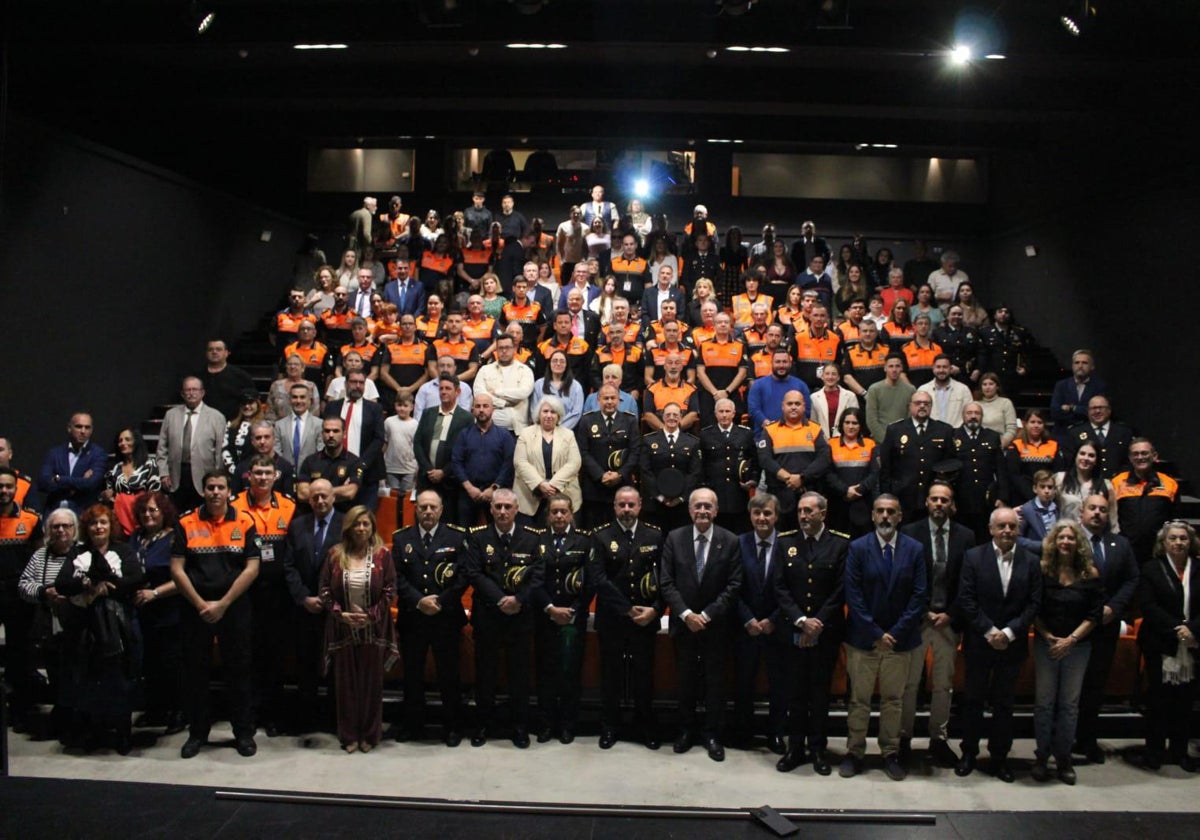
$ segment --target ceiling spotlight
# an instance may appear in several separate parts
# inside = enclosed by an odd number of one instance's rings
[[[1006,55],[998,53],[993,53],[985,55],[985,59],[990,60],[1004,60],[1008,57]]]
[[[635,180],[633,187],[633,191],[636,198],[645,198],[649,196],[650,190],[649,180],[642,178]]]
[[[706,58],[713,59],[717,57],[718,53],[715,49],[708,49],[706,52]]]
[[[1092,0],[1069,0],[1062,8],[1062,12],[1059,19],[1061,25],[1070,36],[1079,38],[1096,16],[1096,9],[1092,4]]]
[[[965,65],[972,59],[972,50],[970,46],[966,45],[956,45],[951,51],[950,56],[951,62],[956,65]]]
[[[753,7],[754,0],[717,0],[718,14],[724,14],[733,17],[744,15]]]
[[[202,35],[209,31],[215,19],[215,13],[206,3],[203,7],[198,0],[192,0],[188,6],[188,16],[190,23],[194,26],[197,35]]]

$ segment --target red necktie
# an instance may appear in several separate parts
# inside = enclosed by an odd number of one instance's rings
[[[355,404],[353,401],[347,401],[347,412],[345,418],[345,433],[343,445],[343,451],[344,453],[348,451],[348,447],[351,423]]]

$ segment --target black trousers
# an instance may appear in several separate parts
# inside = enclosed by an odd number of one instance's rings
[[[527,729],[530,663],[533,624],[529,615],[505,616],[485,616],[474,627],[476,678],[475,694],[479,727],[491,727],[495,722],[495,698],[500,656],[503,650],[505,659],[508,697],[513,727]]]
[[[768,683],[768,735],[781,737],[785,734],[789,694],[788,689],[787,649],[775,635],[751,637],[742,628],[738,633],[735,650],[736,668],[735,695],[735,724],[747,734],[751,734],[754,710],[755,685],[761,662],[765,661]],[[776,633],[789,633],[790,628],[776,628]]]
[[[172,501],[181,513],[197,507],[203,502],[202,497],[196,492],[193,480],[192,468],[190,463],[181,464],[178,483],[171,494]]]
[[[657,620],[647,627],[640,627],[624,616],[608,618],[606,626],[598,631],[601,664],[602,727],[615,729],[621,724],[621,701],[624,684],[626,657],[630,663],[630,684],[637,725],[644,730],[652,730],[655,725],[652,705],[655,643],[659,624]]]
[[[298,731],[309,731],[317,726],[321,718],[319,695],[324,655],[324,637],[326,622],[326,613],[312,614],[302,607],[293,604],[290,613],[291,642],[296,666],[298,689],[298,704],[294,711],[293,723]]]
[[[1120,632],[1120,620],[1115,618],[1109,625],[1102,625],[1088,636],[1092,648],[1085,675],[1080,699],[1076,735],[1076,742],[1084,748],[1089,748],[1095,745],[1098,736],[1099,716],[1104,697],[1105,689],[1111,670]]]
[[[443,725],[448,730],[457,730],[461,725],[460,645],[462,636],[461,624],[447,621],[440,615],[430,616],[409,613],[403,616],[398,623],[403,661],[404,685],[404,700],[403,713],[405,725],[415,730],[425,725],[425,666],[428,652],[432,650],[443,711]]]
[[[146,626],[142,627],[143,647],[143,660],[142,671],[145,684],[145,703],[147,713],[152,716],[161,716],[168,713],[182,710],[184,694],[184,674],[180,623],[161,626]]]
[[[785,648],[785,666],[788,679],[788,725],[789,747],[797,751],[805,742],[812,752],[826,750],[830,700],[830,684],[841,643],[830,637],[811,647],[801,649],[793,644]]]
[[[574,729],[578,719],[579,700],[581,691],[581,673],[585,628],[575,622],[561,627],[545,614],[535,616],[535,645],[537,664],[537,689],[539,713],[544,725]]]
[[[219,622],[207,624],[190,605],[183,606],[181,626],[185,681],[185,701],[190,720],[190,737],[206,740],[211,727],[209,688],[213,640],[217,640],[220,647],[223,674],[228,698],[230,719],[235,737],[252,737],[255,731],[253,718],[251,669],[252,653],[252,610],[249,598],[243,596],[232,604]]]
[[[1146,748],[1162,754],[1169,743],[1171,758],[1177,761],[1188,753],[1190,720],[1196,694],[1197,680],[1181,685],[1163,685],[1162,660],[1161,654],[1147,654],[1145,659],[1147,682],[1148,713],[1146,717]]]
[[[249,594],[252,607],[253,671],[253,702],[257,723],[261,725],[282,723],[285,712],[283,688],[283,665],[288,645],[288,636],[293,605],[284,580],[264,582],[260,580],[253,583]]]
[[[20,599],[16,578],[9,580],[0,581],[0,621],[5,631],[4,660],[4,676],[12,690],[10,706],[14,718],[23,719],[31,710],[33,699],[32,694],[31,643],[30,634],[34,610],[33,606]]]
[[[727,624],[713,622],[706,629],[694,633],[685,627],[679,628],[674,636],[678,690],[678,704],[681,729],[695,731],[697,721],[696,704],[700,694],[702,679],[705,704],[704,737],[720,738],[726,699],[726,679],[732,641]]]
[[[1004,759],[1011,750],[1013,739],[1013,708],[1015,688],[1023,660],[1012,657],[1010,653],[973,645],[965,650],[966,676],[966,690],[963,705],[963,738],[961,746],[964,755],[977,756],[984,729],[984,703],[991,705],[992,720],[988,746],[989,755],[994,760]]]

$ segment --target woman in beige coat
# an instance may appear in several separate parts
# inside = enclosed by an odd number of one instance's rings
[[[540,403],[535,424],[526,428],[518,435],[514,455],[514,491],[517,496],[519,513],[529,522],[541,522],[544,518],[544,509],[548,500],[560,494],[565,495],[571,500],[573,510],[579,510],[583,501],[578,477],[581,466],[581,457],[573,432],[559,425],[566,412],[563,403],[556,397],[546,395]]]

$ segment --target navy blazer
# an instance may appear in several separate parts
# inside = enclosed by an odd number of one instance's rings
[[[289,525],[284,543],[283,558],[283,570],[289,593],[295,604],[302,605],[305,598],[317,596],[319,576],[328,550],[341,540],[344,513],[334,510],[330,514],[322,545],[315,545],[316,516],[310,511],[296,515]]]
[[[44,496],[44,509],[49,512],[65,503],[76,513],[97,502],[104,485],[107,466],[107,453],[90,440],[83,448],[72,471],[69,464],[69,444],[65,443],[51,448],[46,455],[39,476],[38,489]],[[91,476],[84,477],[90,470]]]
[[[379,482],[385,475],[385,468],[382,451],[385,440],[384,426],[382,409],[377,403],[363,399],[358,403],[363,411],[361,427],[361,451],[355,453],[364,464],[364,481]],[[326,406],[325,417],[340,417],[345,399],[332,401]]]
[[[1101,578],[1105,592],[1105,605],[1111,608],[1114,613],[1113,621],[1119,621],[1128,617],[1130,607],[1138,587],[1140,574],[1139,565],[1135,557],[1132,545],[1123,535],[1106,532],[1101,537],[1104,559],[1102,564],[1098,559],[1094,561],[1101,574]],[[1090,535],[1085,528],[1085,534]]]
[[[969,654],[992,649],[984,637],[991,628],[1010,629],[1016,638],[1003,653],[1008,658],[1019,661],[1027,657],[1029,651],[1028,634],[1029,628],[1041,607],[1043,586],[1039,555],[1028,551],[1019,545],[1014,548],[1013,567],[1007,594],[1003,590],[993,542],[989,541],[966,552],[958,589],[958,610],[966,624],[963,639],[964,650]]]
[[[688,632],[682,618],[683,613],[688,610],[705,613],[714,624],[704,632],[725,632],[719,625],[727,622],[730,610],[735,609],[738,593],[744,582],[737,536],[725,529],[715,525],[710,528],[710,543],[702,576],[697,579],[695,549],[692,539],[694,525],[690,523],[670,532],[664,544],[660,566],[659,583],[660,592],[671,612],[669,627],[672,635]]]
[[[1104,380],[1093,374],[1085,385],[1082,396],[1078,396],[1073,375],[1055,383],[1050,404],[1051,416],[1061,441],[1070,427],[1088,421],[1087,406],[1092,397],[1106,395],[1107,386]],[[1073,405],[1073,409],[1064,413],[1062,409],[1062,405]]]
[[[385,285],[383,291],[384,300],[397,306],[399,315],[410,314],[417,316],[424,314],[426,306],[426,300],[427,294],[422,283],[410,277],[409,286],[404,296],[403,306],[401,304],[398,280],[389,280]]]
[[[641,319],[643,323],[648,325],[650,321],[658,320],[660,316],[658,304],[658,281],[644,290],[640,306]],[[686,323],[687,311],[687,305],[684,293],[678,286],[674,286],[669,289],[668,297],[676,302],[677,308],[677,317],[682,323]]]
[[[752,619],[770,619],[774,622],[777,618],[778,607],[773,580],[776,565],[781,559],[781,542],[776,531],[774,545],[770,553],[768,569],[765,578],[760,578],[757,569],[758,535],[753,531],[739,535],[740,557],[743,569],[743,585],[739,591],[738,610],[743,625]]]
[[[848,610],[847,643],[862,650],[870,650],[886,632],[896,639],[895,650],[903,652],[916,648],[921,642],[921,618],[927,610],[928,596],[926,565],[921,544],[909,536],[897,534],[893,561],[890,568],[886,566],[876,533],[872,532],[851,542],[846,562],[845,595]]]
[[[1042,543],[1047,534],[1047,530],[1036,508],[1037,499],[1031,499],[1020,506],[1019,510],[1021,523],[1017,542],[1036,556],[1041,557]],[[1061,509],[1058,510],[1061,516]]]

